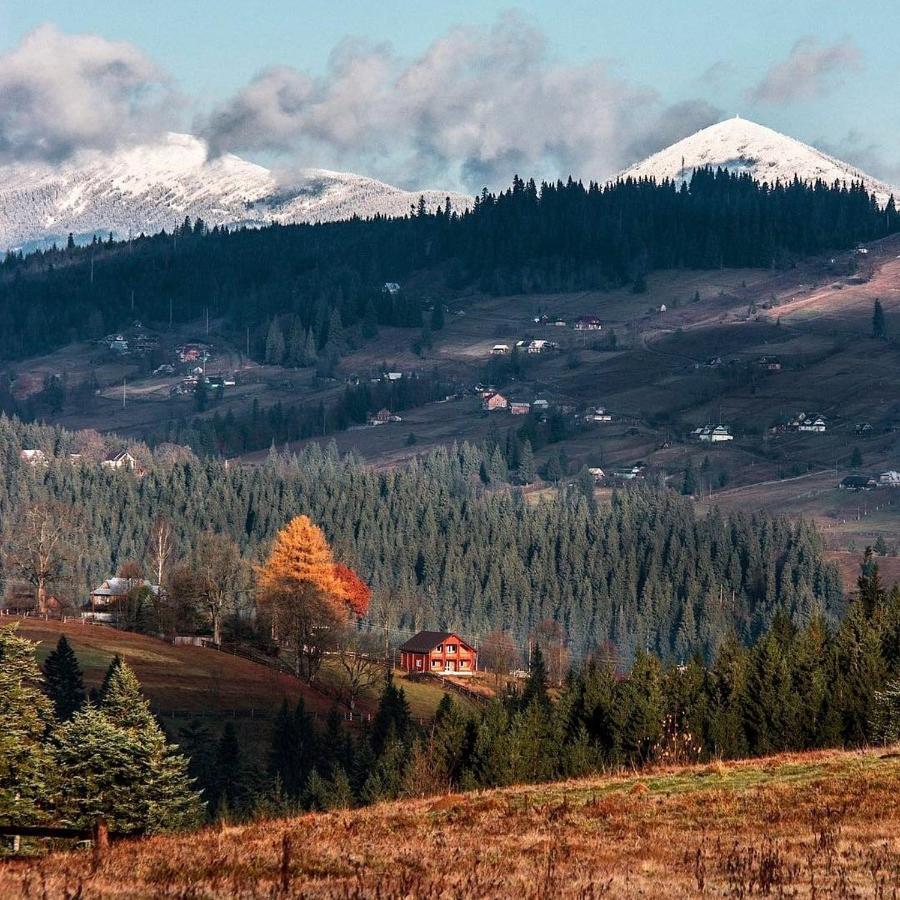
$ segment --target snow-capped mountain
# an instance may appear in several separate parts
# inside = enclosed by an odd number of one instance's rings
[[[468,208],[470,199],[461,195],[439,191],[406,191],[367,177],[316,169],[302,170],[289,185],[279,182],[271,170],[229,154],[210,159],[204,141],[190,135],[170,133],[155,143],[129,147],[110,154],[84,152],[59,167],[46,164],[19,164],[0,166],[0,249],[63,244],[70,232],[82,240],[111,232],[119,238],[168,229],[188,216],[202,219],[209,224],[262,225],[274,221],[282,223],[332,221],[353,216],[404,215],[422,193],[430,210],[450,196],[454,209]]]
[[[616,177],[653,177],[658,181],[666,179],[679,182],[689,179],[695,169],[706,166],[727,168],[732,171],[749,173],[754,179],[770,183],[792,181],[796,173],[802,180],[811,182],[820,179],[829,184],[838,181],[849,183],[862,181],[883,205],[895,190],[889,185],[861,171],[853,165],[834,158],[808,145],[751,121],[735,117],[699,131],[631,166]]]

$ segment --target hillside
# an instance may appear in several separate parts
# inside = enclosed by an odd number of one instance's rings
[[[619,174],[618,178],[655,178],[658,182],[666,179],[679,183],[689,180],[693,171],[702,167],[724,168],[737,173],[746,173],[761,182],[789,184],[795,177],[810,183],[820,180],[830,185],[836,181],[844,183],[862,182],[884,205],[896,189],[851,165],[828,155],[795,139],[737,116],[701,130],[633,165]]]
[[[403,216],[418,201],[421,191],[406,191],[363,176],[316,169],[303,170],[284,183],[271,170],[229,154],[210,159],[205,143],[192,135],[169,133],[155,142],[125,148],[110,154],[83,152],[73,160],[59,166],[32,163],[0,166],[0,248],[64,245],[70,231],[81,241],[112,233],[119,239],[170,229],[188,216],[212,224],[260,226],[268,223],[321,222],[378,215]],[[442,205],[449,193],[455,208],[467,208],[470,199],[447,191],[424,191],[427,208]]]
[[[703,896],[890,897],[900,882],[900,751],[871,750],[857,753],[825,751],[726,764],[673,768],[580,781],[408,801],[240,827],[211,828],[194,835],[117,844],[95,874],[88,853],[59,853],[39,862],[44,897],[113,897],[190,896],[195,898],[293,896],[309,898],[442,896],[521,897],[667,896],[672,899]],[[0,893],[7,897],[27,897],[39,872],[35,864],[17,860],[0,866]]]
[[[254,723],[265,731],[284,698],[292,705],[302,696],[308,710],[322,719],[334,703],[332,695],[315,687],[311,687],[291,676],[232,654],[195,646],[176,646],[149,636],[81,623],[20,619],[19,634],[39,643],[38,658],[42,662],[64,632],[77,655],[88,687],[98,687],[112,658],[118,654],[133,668],[154,710],[168,724],[176,726],[197,715],[215,722],[231,718]],[[425,718],[433,714],[444,693],[438,685],[409,682],[398,674],[398,683],[404,686],[414,717]],[[371,712],[377,704],[377,689],[372,688],[361,697],[358,708],[364,713]],[[335,683],[338,674],[326,668],[322,676],[323,684]],[[12,621],[4,616],[0,626]]]

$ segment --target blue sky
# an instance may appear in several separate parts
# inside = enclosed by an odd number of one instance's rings
[[[226,150],[281,164],[351,166],[386,176],[474,182],[499,178],[506,168],[533,165],[540,176],[560,174],[567,164],[584,177],[590,167],[614,167],[632,155],[681,134],[672,122],[683,114],[684,131],[718,116],[741,114],[855,161],[875,175],[900,181],[900,105],[897,101],[900,67],[895,38],[900,32],[900,3],[869,3],[862,17],[847,3],[808,0],[714,3],[707,0],[555,3],[523,0],[515,4],[468,0],[359,2],[219,0],[160,0],[122,3],[0,0],[0,54],[12,53],[29,32],[48,21],[69,35],[89,33],[135,45],[166,77],[166,90],[178,94],[179,128],[204,129]],[[494,41],[485,91],[499,87],[517,64],[543,72],[533,91],[504,97],[478,127],[486,129],[503,119],[504,104],[557,91],[554,101],[591,83],[590,65],[602,66],[603,83],[565,115],[544,126],[540,138],[519,143],[514,138],[531,125],[525,117],[502,123],[495,134],[459,140],[460,118],[479,98],[458,90],[447,101],[432,85],[420,108],[407,95],[386,97],[383,79],[371,87],[383,121],[355,122],[348,132],[322,120],[326,109],[340,120],[347,109],[335,109],[332,52],[350,37],[363,39],[393,79],[461,25],[475,30],[475,57],[486,45],[477,43],[516,9],[516,42],[544,41],[541,50],[510,64]],[[250,132],[275,127],[271,118],[248,124],[247,105],[265,89],[307,94],[306,78],[316,96],[295,121],[276,120],[280,135],[269,143]],[[557,147],[550,130],[569,131],[573,121],[613,94],[617,98],[604,128],[580,133],[572,143]],[[420,132],[399,134],[394,145],[389,124],[409,115],[425,120],[416,127],[436,129],[434,143]],[[620,131],[630,151],[593,153],[586,148],[593,136],[610,143]],[[241,94],[257,75],[272,66],[285,67],[276,85],[262,83],[251,97]],[[435,121],[436,109],[456,104],[458,119]],[[508,137],[515,148],[504,157],[502,143]],[[538,107],[534,118],[548,119],[548,110]],[[453,146],[445,152],[444,135]]]

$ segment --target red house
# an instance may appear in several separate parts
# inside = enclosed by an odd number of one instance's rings
[[[401,662],[401,669],[411,673],[421,673],[428,672],[439,675],[473,675],[477,669],[477,649],[454,633],[430,631],[422,631],[400,646]]]

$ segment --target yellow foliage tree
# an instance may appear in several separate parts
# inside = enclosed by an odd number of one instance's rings
[[[350,610],[345,584],[335,575],[335,565],[331,549],[321,529],[306,516],[302,515],[293,519],[278,533],[266,562],[256,570],[257,603],[271,616],[273,636],[277,643],[295,652],[297,674],[310,682],[316,675],[323,655],[335,631],[348,622]]]

